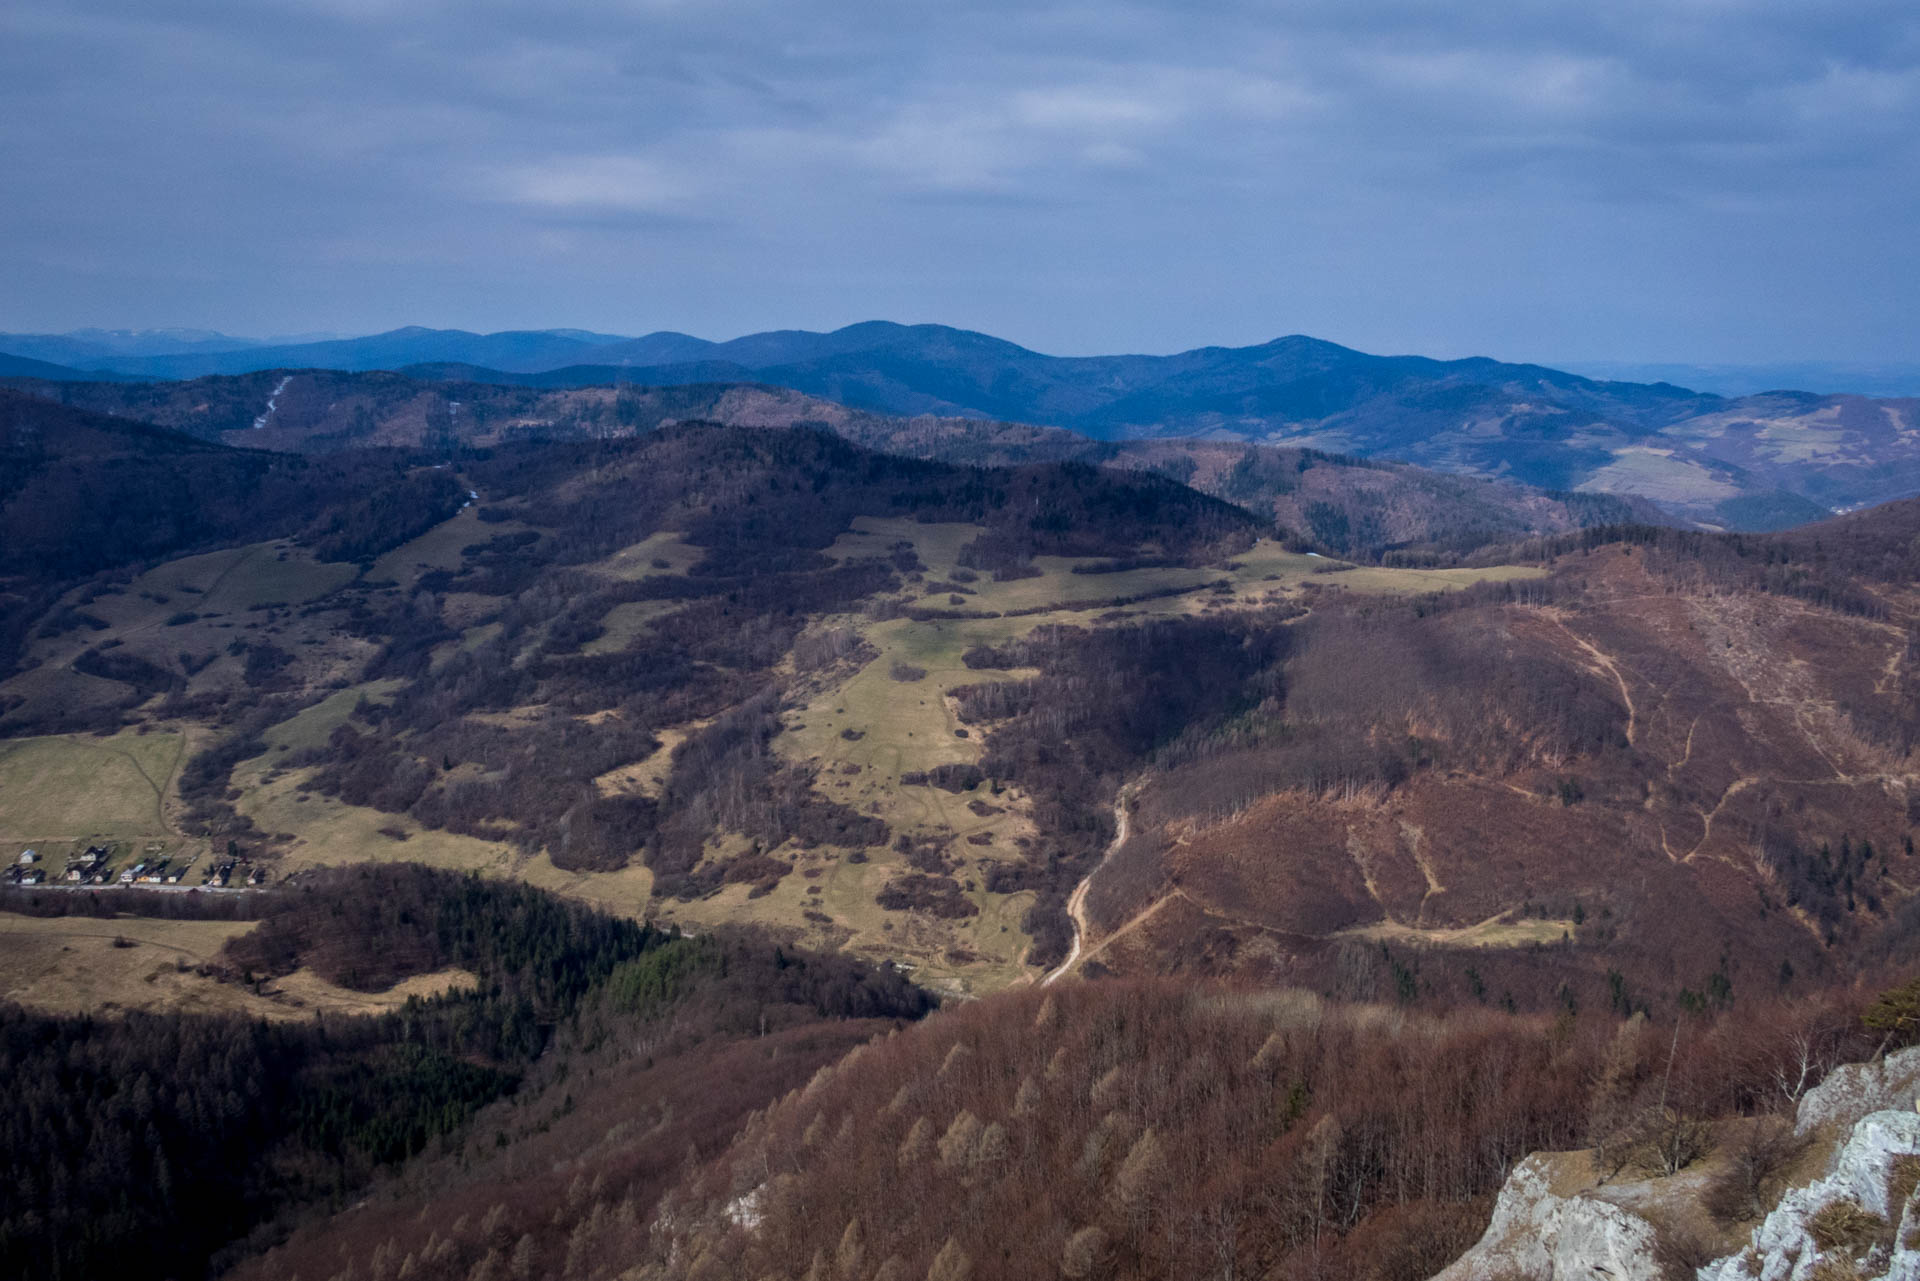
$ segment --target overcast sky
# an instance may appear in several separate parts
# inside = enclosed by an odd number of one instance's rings
[[[437,3],[432,0],[6,0],[0,17],[0,330],[196,326],[247,334],[398,327],[676,329],[718,339],[774,327],[828,328],[869,318],[961,324],[1055,353],[1162,352],[1304,332],[1376,351],[1540,359],[1909,360],[1920,346],[1920,8],[1911,1],[1617,0],[1602,4],[1324,0],[1269,4],[688,0]]]

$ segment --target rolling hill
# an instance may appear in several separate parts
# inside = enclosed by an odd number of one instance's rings
[[[54,383],[75,382],[102,379],[115,379],[128,377],[107,372],[85,371],[30,357],[0,352],[0,378],[23,379]]]
[[[1682,1004],[1730,987],[1769,993],[1849,973],[1850,957],[1881,952],[1902,935],[1913,877],[1916,699],[1912,536],[1920,527],[1920,504],[1912,501],[1769,540],[1696,542],[1685,534],[1589,532],[1537,548],[1548,574],[1517,590],[1397,607],[1310,589],[1311,616],[1291,629],[1292,647],[1258,715],[1163,749],[1126,793],[1126,835],[1085,891],[1082,965],[1120,973],[1245,973],[1370,1000],[1390,997],[1396,984],[1492,1002],[1630,1008],[1656,990]]]
[[[0,688],[0,724],[15,736],[131,726],[221,739],[180,774],[188,826],[287,863],[407,856],[518,875],[600,902],[698,923],[756,920],[868,956],[909,954],[929,978],[969,991],[1004,985],[1065,960],[1146,974],[1193,968],[1332,983],[1358,947],[1440,948],[1428,982],[1479,980],[1523,1003],[1599,999],[1609,970],[1633,987],[1759,980],[1768,965],[1814,976],[1869,947],[1906,895],[1912,503],[1784,535],[1741,538],[1593,523],[1569,500],[1289,451],[1207,442],[1100,444],[1066,434],[962,420],[886,420],[755,387],[554,393],[495,388],[546,413],[554,396],[621,431],[503,435],[440,466],[385,435],[367,398],[446,405],[445,386],[382,375],[310,374],[314,406],[355,400],[386,445],[299,456],[246,451],[18,396],[21,421],[63,422],[67,472],[41,465],[4,511],[22,532],[68,526],[79,561],[21,612],[25,662]],[[185,509],[238,522],[187,529],[173,543],[123,545],[62,513],[95,511],[68,496],[133,453],[143,469],[237,467],[228,502],[187,498]],[[1458,523],[1481,502],[1487,521],[1430,569],[1353,566],[1275,539],[1282,509],[1378,548],[1389,524]],[[302,397],[287,397],[288,425],[221,434],[288,441],[301,429]],[[1122,795],[1131,837],[1076,899],[1113,837]],[[851,443],[872,443],[959,458],[914,460]],[[1533,954],[1566,932],[1573,951]]]
[[[1722,528],[1777,528],[1920,491],[1920,410],[1914,401],[1780,391],[1729,399],[1668,384],[1601,381],[1535,365],[1372,355],[1297,334],[1245,348],[1208,347],[1168,356],[1052,357],[982,334],[941,326],[867,322],[827,333],[776,331],[716,343],[670,332],[627,340],[563,329],[481,334],[412,328],[350,340],[156,356],[113,356],[87,362],[90,368],[158,379],[298,369],[406,370],[421,376],[546,388],[748,382],[784,387],[862,410],[896,416],[968,417],[1059,426],[1106,440],[1177,437],[1289,444],[1564,490],[1639,496],[1687,519]]]
[[[358,373],[264,373],[186,382],[0,393],[0,563],[19,660],[0,670],[0,866],[106,845],[117,868],[155,851],[198,870],[245,858],[274,891],[8,887],[0,1035],[22,1081],[0,1112],[15,1163],[0,1232],[22,1275],[516,1277],[1257,1275],[1422,1281],[1480,1235],[1494,1190],[1531,1149],[1567,1149],[1566,1170],[1658,1159],[1675,1137],[1722,1151],[1686,1159],[1688,1188],[1738,1170],[1764,1111],[1885,1040],[1860,1022],[1876,991],[1917,962],[1920,499],[1761,536],[1594,522],[1614,503],[1238,441],[1125,441],[971,418],[893,418],[762,385],[548,389]],[[1332,548],[1337,516],[1376,564],[1308,554],[1275,536],[1278,517]],[[1784,1185],[1771,1167],[1697,1259],[1739,1249],[1749,1208]]]
[[[151,422],[236,446],[322,453],[373,445],[448,449],[534,439],[611,439],[682,421],[701,420],[753,427],[821,426],[870,449],[943,462],[997,466],[1069,461],[1161,474],[1269,517],[1318,550],[1367,559],[1457,556],[1492,543],[1610,522],[1665,519],[1654,505],[1620,496],[1541,492],[1524,486],[1298,449],[1179,438],[1112,442],[1061,429],[966,418],[902,418],[863,411],[765,384],[613,385],[548,390],[499,381],[453,382],[384,372],[311,371],[294,374],[262,373],[143,384],[14,383],[65,404]]]

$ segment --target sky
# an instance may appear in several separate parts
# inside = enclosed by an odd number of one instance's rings
[[[1618,0],[1605,4],[1356,0],[1197,4],[968,0],[602,0],[7,0],[0,16],[0,330],[189,326],[240,334],[365,333],[410,324],[478,329],[574,327],[631,335],[669,328],[712,338],[880,318],[977,328],[1049,353],[1161,352],[1307,333],[1371,351],[1544,360],[1920,360],[1920,7],[1907,0]]]

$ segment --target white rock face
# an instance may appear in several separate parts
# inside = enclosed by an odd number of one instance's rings
[[[1588,1195],[1560,1196],[1552,1192],[1541,1155],[1535,1154],[1517,1166],[1500,1193],[1489,1228],[1478,1243],[1434,1281],[1485,1281],[1514,1276],[1541,1279],[1609,1277],[1614,1281],[1660,1281],[1661,1273],[1655,1261],[1655,1231],[1650,1223],[1628,1209]]]
[[[1797,1109],[1796,1130],[1802,1137],[1822,1127],[1834,1126],[1848,1131],[1867,1114],[1885,1110],[1911,1110],[1920,1094],[1920,1046],[1893,1053],[1876,1062],[1841,1065],[1801,1098]]]
[[[1823,1206],[1846,1200],[1876,1214],[1887,1212],[1889,1177],[1896,1157],[1920,1153],[1920,1113],[1911,1110],[1874,1112],[1859,1120],[1834,1160],[1829,1174],[1806,1187],[1789,1191],[1753,1234],[1750,1251],[1719,1260],[1699,1271],[1700,1281],[1806,1281],[1823,1262],[1840,1263],[1838,1250],[1823,1254],[1807,1231],[1807,1224]],[[1914,1216],[1909,1208],[1895,1207],[1892,1213],[1899,1218],[1892,1248],[1877,1247],[1859,1262],[1862,1277],[1920,1278],[1920,1252],[1903,1246]]]
[[[1753,1234],[1752,1247],[1700,1269],[1700,1281],[1806,1281],[1823,1260],[1804,1230],[1811,1216],[1829,1202],[1848,1198],[1876,1213],[1885,1213],[1891,1167],[1896,1155],[1920,1152],[1920,1114],[1913,1109],[1920,1092],[1920,1046],[1872,1063],[1841,1066],[1800,1100],[1795,1127],[1801,1135],[1844,1133],[1825,1177],[1806,1188],[1789,1191]],[[1552,1190],[1547,1157],[1537,1153],[1516,1167],[1498,1198],[1490,1227],[1477,1244],[1433,1281],[1488,1281],[1515,1276],[1546,1280],[1605,1277],[1615,1281],[1661,1281],[1654,1225],[1620,1201],[1626,1189],[1589,1188],[1563,1197]],[[1920,1281],[1920,1253],[1897,1245],[1861,1260],[1861,1276],[1903,1281]],[[1920,1208],[1902,1215],[1896,1241],[1920,1225]],[[1749,1256],[1760,1270],[1749,1271]]]

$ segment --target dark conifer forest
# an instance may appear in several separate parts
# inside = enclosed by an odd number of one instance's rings
[[[700,1039],[743,1034],[768,1023],[921,1018],[932,1006],[927,996],[896,978],[847,961],[794,954],[748,937],[686,939],[592,912],[531,889],[397,866],[341,871],[269,900],[260,926],[228,948],[220,960],[226,982],[250,983],[304,966],[351,990],[380,991],[411,975],[455,965],[478,978],[473,990],[409,1004],[393,1015],[268,1022],[184,1015],[58,1018],[0,1006],[0,1061],[9,1083],[0,1112],[7,1166],[0,1248],[8,1277],[190,1277],[207,1275],[208,1261],[255,1229],[301,1208],[337,1207],[375,1176],[459,1134],[482,1107],[511,1095],[542,1058],[648,1033],[685,1001],[699,1005]]]

